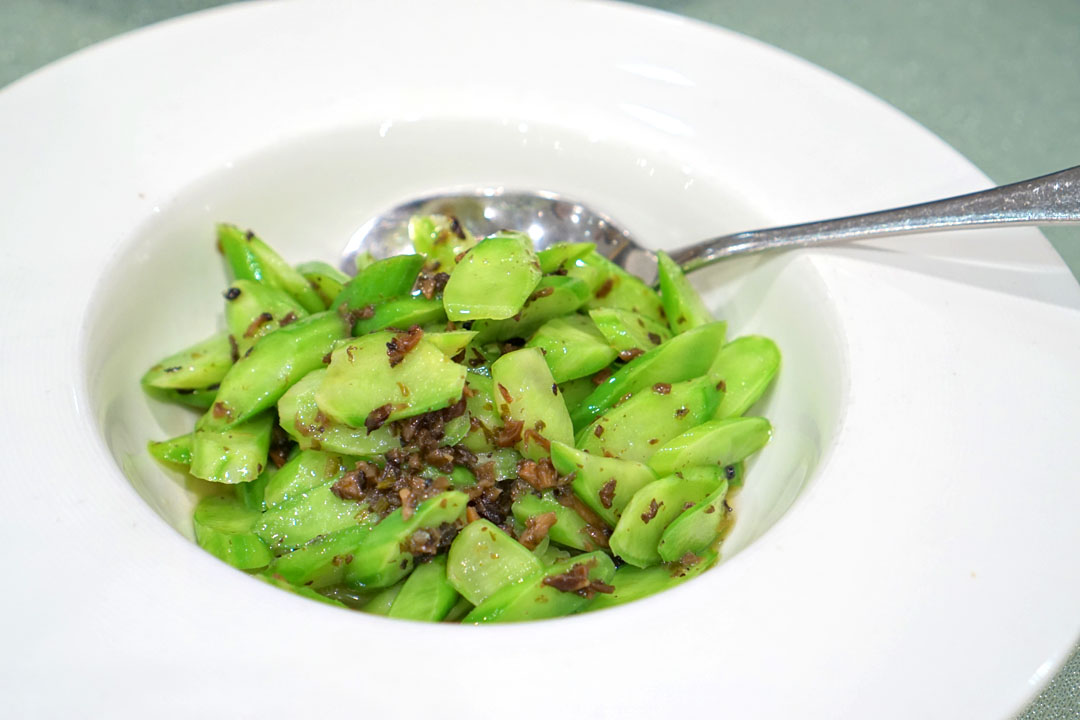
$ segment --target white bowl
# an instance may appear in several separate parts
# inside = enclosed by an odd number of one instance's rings
[[[0,531],[12,586],[1,601],[8,647],[0,671],[13,713],[180,716],[200,712],[262,717],[339,712],[474,715],[505,707],[524,717],[549,716],[553,701],[582,715],[635,717],[708,711],[758,717],[1001,716],[1017,710],[1062,659],[1080,630],[1075,610],[1080,570],[1067,554],[1078,542],[1075,426],[1080,412],[1080,288],[1045,240],[1032,229],[958,233],[742,260],[695,274],[695,281],[734,333],[775,337],[784,352],[783,375],[761,409],[776,425],[776,438],[751,468],[722,566],[671,592],[613,610],[550,622],[484,628],[402,623],[326,607],[272,589],[218,562],[188,542],[191,494],[146,457],[144,442],[184,431],[192,416],[142,397],[137,377],[154,359],[210,332],[226,279],[212,242],[212,224],[223,219],[253,227],[292,260],[333,258],[359,223],[398,201],[454,184],[553,189],[604,210],[656,247],[671,247],[717,233],[885,207],[985,187],[987,180],[940,141],[889,107],[811,66],[738,35],[624,5],[491,2],[358,5],[342,2],[244,4],[172,22],[93,48],[0,93],[0,230],[5,258],[0,278],[20,307],[2,320],[5,419],[8,520]]]

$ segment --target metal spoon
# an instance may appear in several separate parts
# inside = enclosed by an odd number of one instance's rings
[[[819,245],[886,236],[1002,225],[1043,225],[1080,223],[1080,165],[1063,171],[975,193],[900,208],[790,226],[742,232],[710,239],[668,253],[687,272],[729,257],[768,250]],[[528,232],[539,249],[558,242],[593,241],[599,252],[650,284],[656,283],[656,256],[606,216],[572,200],[547,192],[516,192],[498,188],[430,196],[405,203],[371,219],[354,233],[344,252],[343,267],[353,269],[355,255],[363,250],[378,258],[406,252],[411,248],[406,229],[409,218],[415,214],[442,214],[454,216],[479,237],[507,227]]]

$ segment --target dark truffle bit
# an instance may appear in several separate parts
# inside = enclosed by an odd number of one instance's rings
[[[595,560],[588,563],[576,563],[566,572],[556,575],[550,575],[544,578],[542,582],[545,586],[550,586],[562,592],[573,592],[583,597],[591,599],[596,593],[610,593],[614,591],[614,587],[600,581],[588,579],[589,568],[595,564]]]
[[[419,325],[413,325],[406,332],[396,335],[386,344],[390,367],[394,367],[402,362],[407,354],[418,344],[423,336],[423,331]]]
[[[525,529],[517,539],[522,545],[531,550],[535,549],[547,535],[549,530],[557,521],[557,514],[553,511],[526,518]]]

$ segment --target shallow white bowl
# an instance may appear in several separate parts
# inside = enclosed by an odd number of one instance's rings
[[[723,232],[883,207],[984,187],[987,180],[940,141],[887,106],[803,62],[728,32],[630,7],[587,3],[492,3],[273,3],[235,6],[165,24],[78,54],[0,93],[0,279],[18,308],[2,320],[4,431],[14,449],[3,458],[10,515],[0,532],[12,586],[0,601],[7,646],[0,680],[17,713],[185,716],[195,712],[262,717],[362,710],[369,713],[548,716],[555,705],[585,716],[634,717],[709,711],[745,716],[1000,716],[1015,711],[1062,659],[1080,630],[1075,608],[1080,569],[1069,555],[1079,542],[1076,427],[1080,410],[1080,290],[1060,260],[1036,231],[970,232],[736,261],[693,276],[733,334],[769,334],[784,349],[784,373],[762,408],[777,427],[775,440],[752,466],[723,566],[671,592],[615,610],[538,624],[485,628],[409,624],[340,611],[275,591],[219,563],[188,542],[191,495],[145,457],[144,442],[186,430],[191,415],[146,401],[137,388],[138,374],[159,356],[209,333],[226,277],[212,247],[212,224],[223,219],[255,228],[292,260],[333,258],[359,223],[400,200],[451,185],[499,185],[553,189],[604,210],[658,248]]]

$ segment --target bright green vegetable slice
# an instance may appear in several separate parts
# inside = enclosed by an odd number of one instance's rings
[[[316,392],[326,375],[326,369],[318,369],[308,374],[285,393],[278,403],[279,422],[282,428],[296,440],[301,449],[321,449],[331,452],[368,458],[373,458],[401,444],[386,425],[369,433],[364,427],[357,428],[335,421],[320,410],[316,401]]]
[[[573,444],[573,428],[565,406],[558,392],[558,388],[539,349],[529,348],[515,351],[502,356],[492,366],[492,378],[495,385],[495,398],[503,416],[522,423],[522,437],[514,446],[524,457],[534,460],[548,457],[547,443],[556,441]]]
[[[324,484],[299,493],[292,499],[269,508],[255,527],[255,532],[277,553],[296,549],[321,535],[327,535],[357,525],[371,525],[376,519],[368,510],[366,505],[338,497],[333,491],[334,479]]]
[[[296,269],[300,272],[316,292],[327,308],[332,307],[337,297],[344,286],[351,278],[336,268],[322,261],[310,261],[298,265]]]
[[[552,583],[556,577],[574,571],[575,566],[581,566],[586,570],[589,581],[605,584],[609,582],[616,570],[610,557],[601,550],[576,556],[557,564],[518,583],[504,586],[481,603],[463,619],[462,623],[514,622],[559,617],[582,611],[589,605],[591,599],[576,592],[559,590]]]
[[[414,559],[413,553],[409,551],[409,541],[416,532],[430,528],[437,530],[441,525],[458,523],[464,515],[469,496],[459,491],[447,491],[426,500],[419,505],[410,517],[406,519],[401,508],[396,509],[377,524],[362,545],[355,550],[353,559],[346,571],[346,583],[351,586],[377,588],[392,585],[412,571]]]
[[[648,567],[662,562],[658,549],[662,533],[669,524],[684,511],[687,504],[696,504],[714,492],[722,482],[722,468],[690,468],[680,475],[671,475],[660,479],[640,489],[626,506],[610,538],[610,549],[624,561],[637,567]]]
[[[591,528],[584,518],[572,509],[561,504],[556,500],[551,492],[546,492],[541,497],[531,494],[524,494],[512,504],[512,514],[521,524],[526,524],[529,518],[555,512],[557,522],[548,529],[548,536],[551,540],[564,546],[584,551],[598,550],[598,544],[590,532]]]
[[[538,260],[543,273],[554,273],[565,265],[570,264],[595,250],[595,244],[590,242],[562,242],[550,245],[537,253]]]
[[[475,337],[477,333],[475,331],[463,330],[454,330],[456,331],[434,332],[428,332],[424,335],[431,343],[448,357],[453,358],[464,352],[469,344]]]
[[[488,520],[480,519],[466,525],[455,538],[449,550],[447,569],[448,580],[460,594],[473,604],[478,605],[505,585],[514,584],[541,571],[543,567],[539,560],[530,551]]]
[[[449,272],[455,267],[457,256],[475,245],[477,240],[470,231],[455,218],[444,215],[430,215],[426,216],[413,216],[408,223],[408,234],[413,247],[429,259],[438,263],[438,270]]]
[[[693,380],[644,390],[633,395],[625,402],[610,409],[581,432],[578,437],[577,446],[593,455],[608,455],[626,460],[647,463],[654,453],[667,442],[708,419],[716,410],[721,394],[707,376]]]
[[[506,340],[510,338],[528,338],[547,321],[576,311],[588,299],[588,286],[583,282],[575,278],[559,276],[546,276],[541,279],[533,293],[518,313],[509,318],[501,320],[478,320],[471,327],[478,333],[476,341],[480,343]]]
[[[376,305],[397,297],[409,294],[425,261],[422,255],[400,255],[373,262],[362,269],[358,269],[357,275],[344,286],[335,301],[335,310],[344,311],[359,311],[370,305]]]
[[[436,622],[443,620],[457,602],[459,594],[448,580],[446,572],[447,560],[446,555],[440,555],[416,567],[406,580],[401,590],[397,595],[387,616],[402,619]]]
[[[589,315],[609,346],[619,353],[637,350],[643,352],[653,349],[672,336],[667,327],[650,318],[631,311],[614,308],[598,308],[589,311]]]
[[[665,442],[648,461],[649,466],[660,475],[667,475],[687,467],[705,465],[727,466],[739,462],[764,447],[771,437],[771,424],[763,418],[751,417],[709,421]]]
[[[403,580],[395,584],[380,590],[372,595],[368,601],[363,606],[363,610],[368,613],[376,615],[387,616],[391,609],[396,598],[403,588],[405,581]]]
[[[572,417],[576,429],[583,428],[627,394],[661,383],[674,383],[689,380],[706,374],[723,344],[726,332],[726,323],[717,322],[687,331],[674,337],[630,362],[601,383],[574,411]]]
[[[310,314],[293,298],[283,291],[251,280],[236,279],[224,294],[226,300],[225,311],[226,322],[238,355],[242,358],[258,339],[300,318],[306,317]]]
[[[275,587],[309,599],[343,608],[347,607],[345,604],[332,598],[327,597],[308,587],[294,585],[283,578],[275,576],[269,573],[261,573],[256,575],[257,578]]]
[[[395,363],[388,351],[388,344],[402,342],[394,332],[380,331],[351,341],[333,351],[327,373],[315,393],[317,405],[332,418],[355,427],[373,426],[447,407],[461,399],[466,373],[465,367],[455,363],[423,337]],[[376,416],[380,422],[370,420]]]
[[[165,389],[185,390],[206,388],[221,381],[233,363],[228,333],[218,334],[175,353],[163,359],[150,368],[142,377],[141,382],[144,386]]]
[[[664,311],[659,297],[655,291],[640,280],[595,251],[582,256],[568,270],[568,276],[578,277],[590,283],[592,289],[592,296],[586,305],[587,310],[602,307],[612,307],[632,311],[650,318],[661,324],[665,322]]]
[[[612,593],[597,595],[587,610],[594,611],[644,598],[676,586],[699,575],[716,563],[719,555],[715,552],[705,552],[700,557],[688,558],[691,562],[685,563],[666,563],[645,568],[640,568],[627,564],[618,568],[610,582],[614,589]]]
[[[516,232],[503,232],[484,239],[468,251],[453,270],[443,292],[443,301],[447,316],[454,321],[487,319],[500,320],[512,317],[520,311],[540,281],[541,271],[529,236]]]
[[[681,269],[666,253],[661,251],[657,253],[658,265],[658,280],[661,299],[672,333],[680,333],[695,327],[714,322],[714,318],[694,288],[686,278]]]
[[[311,371],[322,367],[324,356],[331,351],[336,342],[347,336],[346,328],[336,313],[327,312],[310,316],[282,328],[258,340],[248,355],[237,361],[222,380],[214,406],[198,423],[202,427],[222,429],[230,427],[274,406],[288,389]]]
[[[318,537],[307,544],[274,560],[269,567],[269,571],[296,585],[302,585],[318,588],[340,583],[344,578],[345,569],[352,558],[351,554],[363,541],[372,528],[366,525],[354,525],[323,536]]]
[[[267,466],[271,434],[274,419],[272,412],[265,412],[227,429],[197,428],[193,436],[191,461],[189,471],[193,476],[218,483],[233,484],[255,480]]]
[[[662,560],[669,562],[676,561],[688,553],[700,555],[712,549],[720,540],[727,528],[728,522],[725,500],[728,489],[727,480],[721,480],[720,485],[712,492],[692,507],[683,512],[669,524],[662,534],[658,547],[658,552]]]
[[[269,508],[294,499],[307,490],[340,478],[347,471],[353,467],[354,462],[341,455],[312,449],[299,451],[279,469],[264,490],[264,501]]]
[[[293,297],[309,312],[315,313],[325,310],[326,306],[306,278],[282,259],[274,250],[251,231],[242,231],[234,225],[218,224],[218,242],[227,260],[235,278],[256,281],[284,291]]]
[[[186,469],[191,463],[193,440],[193,435],[189,433],[166,440],[148,443],[148,450],[153,457],[160,462],[172,465],[180,466]]]
[[[612,348],[590,318],[582,315],[570,314],[548,320],[536,331],[525,346],[540,349],[555,381],[561,384],[570,380],[590,376],[608,366],[617,356],[617,350]]]
[[[358,319],[353,328],[353,334],[360,335],[388,328],[407,329],[414,325],[446,322],[446,317],[441,300],[437,298],[429,299],[419,296],[406,296],[392,299],[374,306],[372,317]]]
[[[633,461],[594,455],[561,443],[551,443],[551,459],[554,466],[561,475],[574,475],[572,486],[577,496],[592,510],[611,526],[615,526],[625,506],[640,488],[659,478],[647,465]]]
[[[196,540],[200,547],[233,566],[245,570],[266,567],[274,557],[266,545],[252,530],[259,518],[260,513],[245,507],[235,499],[210,496],[200,501],[195,509],[193,518]]]
[[[778,373],[781,360],[779,349],[772,340],[759,336],[743,336],[732,341],[722,348],[708,372],[713,379],[724,384],[725,394],[715,414],[716,419],[740,416],[746,412],[763,394]]]

